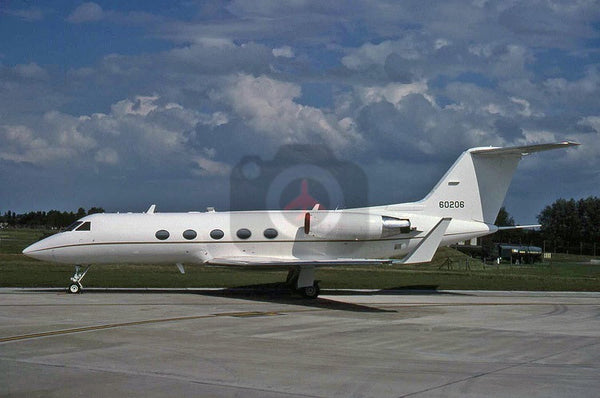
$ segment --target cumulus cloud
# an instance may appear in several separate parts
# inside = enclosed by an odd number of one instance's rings
[[[162,16],[157,16],[144,12],[137,11],[121,12],[110,9],[104,9],[98,4],[94,2],[86,2],[76,7],[69,15],[66,19],[69,22],[75,24],[82,24],[101,21],[111,23],[125,25],[136,25],[149,26],[159,23],[164,20]]]
[[[82,4],[75,8],[71,14],[67,17],[67,21],[77,24],[88,22],[101,21],[106,15],[101,6],[96,3],[92,2],[87,2]]]
[[[428,87],[426,81],[420,81],[415,83],[403,84],[391,83],[382,87],[372,86],[374,87],[358,87],[357,92],[362,102],[365,104],[380,102],[385,100],[397,107],[401,106],[402,99],[411,94],[419,94],[426,98],[432,105],[436,105],[433,97],[427,93]]]
[[[289,46],[282,46],[284,47],[275,48],[271,51],[275,57],[292,58],[295,56],[293,51],[291,47]]]
[[[415,34],[409,34],[404,37],[395,41],[387,40],[378,44],[366,43],[356,49],[352,49],[349,53],[341,59],[341,63],[350,70],[361,71],[365,71],[378,66],[384,66],[398,70],[407,70],[418,60],[427,54],[428,50],[425,47],[428,43],[427,39]],[[443,44],[440,48],[444,47]]]
[[[586,125],[587,125],[593,128],[596,133],[600,134],[600,116],[588,116],[579,121],[579,124]]]
[[[235,113],[260,134],[279,144],[321,142],[336,148],[346,148],[361,138],[352,128],[352,124],[347,121],[342,122],[336,119],[334,115],[328,115],[319,109],[297,103],[295,100],[301,96],[301,90],[299,86],[291,83],[283,82],[263,76],[238,75],[232,78],[220,97],[230,105]]]
[[[2,149],[0,153],[0,159],[21,162],[27,161],[35,157],[35,152],[40,152],[47,148],[47,142],[43,139],[35,136],[34,132],[26,126],[19,126],[5,125],[1,127],[3,142]]]
[[[8,125],[2,126],[4,131],[1,137],[4,149],[0,155],[1,159],[38,164],[54,164],[60,161],[74,159],[97,145],[95,139],[78,130],[80,119],[54,111],[44,115],[35,129],[24,125],[12,126]]]
[[[28,79],[32,79],[41,80],[46,79],[48,76],[47,72],[41,67],[34,62],[26,64],[20,64],[15,66],[14,70],[17,76]]]
[[[565,78],[552,78],[548,79],[543,83],[549,92],[558,96],[565,95],[572,95],[578,93],[586,95],[597,92],[600,82],[600,73],[596,67],[589,67],[582,78],[575,80],[569,80]]]
[[[207,157],[197,156],[193,160],[199,168],[193,170],[193,173],[200,176],[216,176],[225,177],[229,176],[231,172],[232,166],[225,162],[221,162],[213,160]]]
[[[517,111],[520,115],[527,117],[529,117],[533,115],[533,113],[531,109],[531,104],[527,100],[519,98],[513,97],[509,97],[510,101],[514,103],[522,106],[522,109]]]
[[[112,112],[115,116],[137,115],[145,116],[158,108],[156,101],[159,98],[157,94],[152,96],[136,96],[134,102],[128,99],[120,101],[110,107]],[[179,107],[171,105],[169,109],[175,109]]]
[[[227,116],[219,111],[208,115],[171,102],[163,103],[159,95],[150,95],[121,100],[112,105],[110,113],[97,113],[90,115],[73,116],[56,111],[46,113],[38,124],[32,126],[16,125],[0,125],[0,159],[21,163],[28,163],[43,166],[58,167],[66,162],[85,165],[84,168],[89,168],[120,165],[123,169],[144,167],[148,170],[159,168],[164,170],[175,169],[187,163],[197,165],[184,174],[215,175],[223,176],[229,169],[227,165],[210,159],[211,153],[190,151],[186,144],[185,133],[198,125],[219,126],[227,123]]]
[[[111,148],[101,148],[95,153],[94,160],[99,163],[102,163],[111,165],[115,165],[119,163],[119,157],[118,152]]]

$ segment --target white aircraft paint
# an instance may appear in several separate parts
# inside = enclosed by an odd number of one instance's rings
[[[73,264],[174,263],[183,272],[183,264],[201,264],[252,267],[290,267],[289,281],[307,297],[316,297],[320,291],[314,281],[314,267],[325,265],[389,263],[395,261],[407,264],[430,261],[438,247],[452,244],[496,232],[499,228],[493,224],[504,199],[519,160],[530,153],[572,146],[578,143],[566,142],[506,148],[473,148],[464,152],[428,195],[420,202],[341,210],[319,210],[317,205],[311,210],[222,212],[208,211],[204,213],[156,213],[154,204],[142,214],[95,214],[80,219],[76,227],[33,244],[22,251],[25,255],[42,260]],[[81,291],[81,281],[87,270],[81,272],[78,266],[68,291],[75,293]],[[222,236],[214,234],[217,230],[222,231]]]

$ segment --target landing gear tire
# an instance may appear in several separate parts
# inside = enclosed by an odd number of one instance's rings
[[[67,289],[67,292],[71,294],[76,294],[81,293],[82,287],[83,286],[79,283],[74,282],[69,285]]]
[[[316,299],[320,293],[320,289],[317,283],[316,283],[312,286],[308,286],[298,289],[301,295],[305,298],[312,299]]]
[[[92,265],[88,265],[82,272],[82,267],[79,265],[75,265],[75,272],[68,287],[67,292],[71,294],[77,294],[82,292],[82,286],[81,282]]]

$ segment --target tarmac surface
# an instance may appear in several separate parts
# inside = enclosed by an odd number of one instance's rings
[[[600,293],[558,293],[451,291],[324,291],[318,300],[307,300],[280,293],[199,289],[171,290],[91,290],[72,296],[56,289],[0,289],[0,396],[54,397],[89,396],[318,397],[598,397],[600,390]]]

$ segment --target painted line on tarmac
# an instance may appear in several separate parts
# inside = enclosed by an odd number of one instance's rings
[[[170,322],[186,320],[201,319],[214,317],[214,315],[204,315],[200,316],[194,316],[158,319],[129,322],[111,324],[99,325],[67,329],[36,333],[13,336],[0,338],[0,343],[2,343],[46,337],[62,335],[76,333],[109,329],[123,327],[149,324],[166,322]]]
[[[110,329],[133,326],[152,324],[181,321],[225,317],[244,318],[249,317],[272,316],[286,315],[291,312],[306,312],[307,310],[277,312],[272,311],[264,312],[253,311],[247,312],[229,312],[203,315],[156,319],[128,322],[109,324],[91,326],[74,328],[43,332],[19,335],[0,338],[0,344],[19,341],[48,337],[70,334]]]

